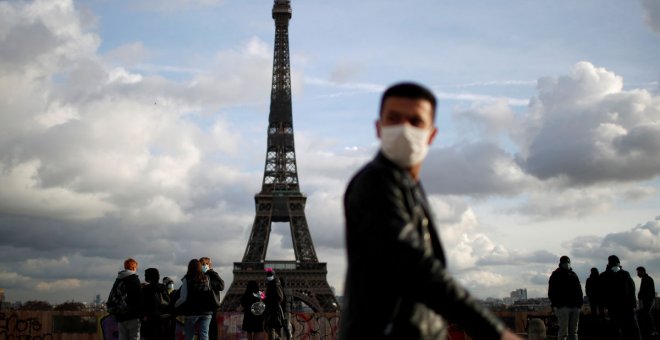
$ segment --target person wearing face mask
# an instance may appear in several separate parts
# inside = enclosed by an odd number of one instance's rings
[[[174,282],[171,278],[167,277],[164,277],[162,280],[163,285],[165,285],[167,289],[168,294],[171,295],[174,290]]]
[[[618,339],[631,340],[641,340],[641,335],[635,312],[637,305],[635,284],[629,272],[623,270],[619,258],[615,255],[608,256],[608,263],[605,271],[601,273],[601,277],[603,302],[615,330],[615,335]]]
[[[212,260],[208,257],[203,257],[198,260],[202,265],[202,270],[206,276],[207,276],[212,290],[214,290],[219,296],[220,292],[224,290],[224,282],[216,271],[213,270],[212,265]],[[209,328],[209,340],[216,340],[218,337],[218,328],[216,316],[217,310],[213,310],[211,321]]]
[[[179,296],[175,303],[175,312],[179,315],[184,315],[184,332],[186,340],[193,340],[195,337],[195,329],[199,328],[199,340],[209,340],[209,326],[211,322],[211,316],[217,308],[216,303],[212,294],[209,280],[202,270],[202,266],[198,259],[191,259],[188,264],[188,269],[186,274],[182,279],[182,283],[179,289]]]
[[[265,305],[264,316],[264,326],[269,340],[280,339],[282,338],[282,330],[285,320],[283,313],[282,304],[285,298],[279,278],[275,277],[275,271],[271,268],[266,268],[266,289],[264,301]]]
[[[578,326],[581,307],[583,303],[583,291],[577,274],[572,270],[569,256],[561,256],[558,268],[553,271],[549,279],[548,294],[554,312],[558,321],[558,335],[557,339],[562,340],[569,339],[574,340],[578,340]]]
[[[449,322],[455,322],[475,339],[519,339],[487,309],[475,301],[471,296],[447,271],[444,252],[420,178],[422,163],[438,131],[435,124],[436,98],[429,89],[414,83],[399,83],[388,88],[381,97],[379,118],[376,122],[376,133],[382,144],[375,158],[356,173],[349,183],[344,196],[345,234],[348,261],[339,339],[445,339]]]
[[[169,277],[163,277],[162,283],[166,288],[167,293],[169,297],[170,302],[168,306],[167,311],[168,317],[164,321],[165,324],[164,329],[165,329],[164,333],[163,340],[175,340],[176,320],[176,315],[174,311],[174,305],[176,301],[177,296],[175,295],[174,280]]]

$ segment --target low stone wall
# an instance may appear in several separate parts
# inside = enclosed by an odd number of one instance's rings
[[[117,324],[113,317],[102,311],[81,312],[32,311],[6,310],[0,312],[0,340],[10,339],[39,340],[112,340],[117,339]],[[292,331],[295,339],[310,340],[333,339],[337,338],[339,323],[339,316],[334,313],[294,313],[291,318]],[[236,340],[246,338],[241,329],[243,313],[218,313],[216,320],[218,325],[219,339]],[[175,335],[176,339],[184,340],[182,320],[178,320]]]

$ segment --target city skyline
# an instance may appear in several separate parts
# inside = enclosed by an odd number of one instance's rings
[[[438,136],[421,174],[447,253],[449,270],[479,298],[503,297],[524,286],[530,298],[544,297],[548,278],[562,254],[569,256],[583,286],[592,266],[604,270],[608,254],[617,254],[634,277],[636,266],[645,265],[652,277],[660,279],[660,87],[660,2],[649,0],[609,3],[592,0],[570,3],[514,1],[506,5],[493,1],[467,4],[438,1],[292,1],[293,15],[289,28],[293,97],[293,114],[300,189],[308,196],[306,214],[319,261],[328,263],[328,283],[342,296],[345,266],[342,197],[348,178],[378,151],[374,127],[381,91],[394,82],[410,79],[429,86],[438,97]],[[79,301],[99,293],[104,300],[126,256],[138,259],[141,279],[145,268],[157,267],[162,276],[181,278],[189,259],[210,256],[227,285],[232,281],[232,266],[244,252],[254,216],[254,197],[261,185],[265,155],[274,35],[270,1],[204,0],[140,0],[119,3],[102,0],[0,2],[0,201],[0,282],[8,300]],[[275,223],[269,244],[267,260],[289,260],[294,257],[287,225]]]

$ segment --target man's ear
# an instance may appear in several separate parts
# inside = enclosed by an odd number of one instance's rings
[[[380,120],[376,120],[375,123],[377,137],[380,139],[381,137],[381,131]]]
[[[438,128],[434,126],[429,139],[428,144],[431,145],[436,137],[438,132]]]

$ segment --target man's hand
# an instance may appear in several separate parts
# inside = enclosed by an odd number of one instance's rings
[[[501,338],[499,339],[504,340],[522,340],[522,338],[516,335],[510,331],[509,330],[505,330],[502,334]]]

